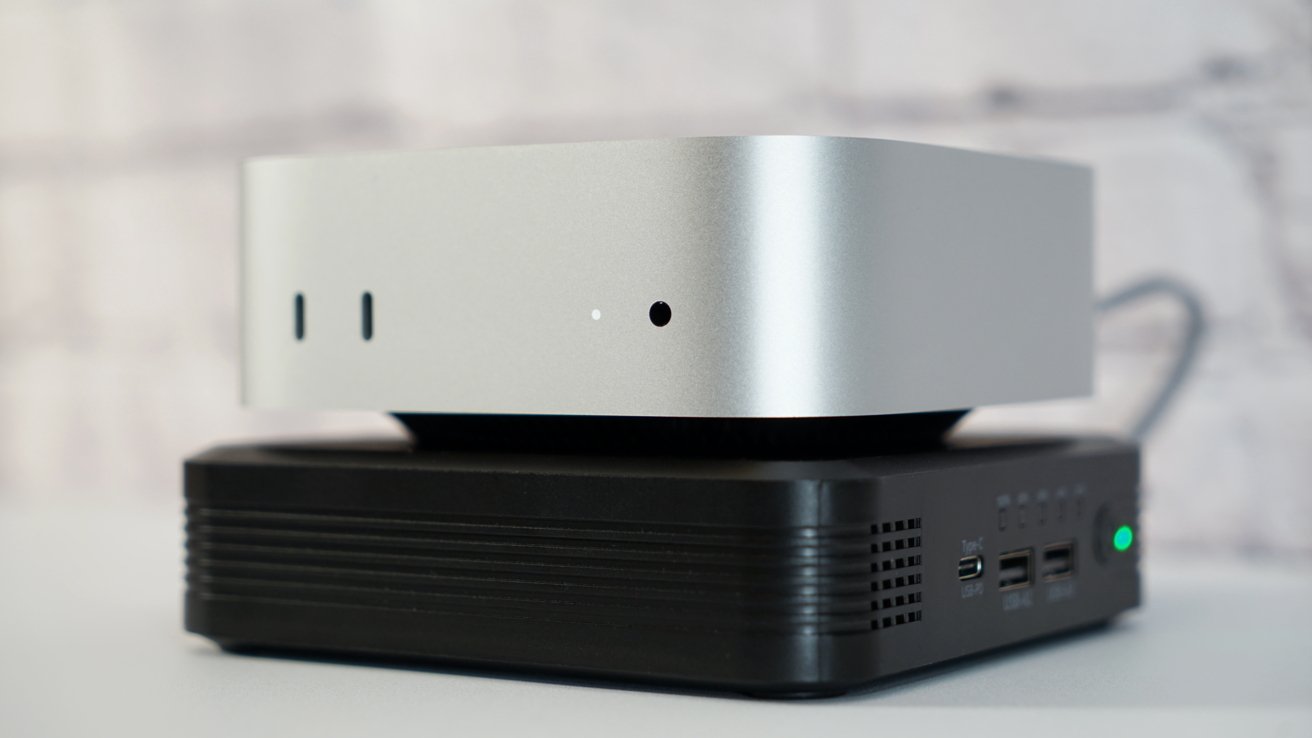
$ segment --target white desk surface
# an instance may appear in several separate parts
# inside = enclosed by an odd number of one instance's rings
[[[0,507],[0,737],[100,735],[175,736],[345,735],[593,735],[970,736],[1034,734],[1107,738],[1141,734],[1181,735],[1312,736],[1312,570],[1307,563],[1250,562],[1147,556],[1146,607],[1104,630],[1010,653],[879,690],[829,700],[785,702],[643,690],[629,687],[519,679],[483,673],[430,671],[225,654],[181,629],[181,516],[128,512]]]

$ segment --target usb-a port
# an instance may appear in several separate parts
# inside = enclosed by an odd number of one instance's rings
[[[1031,586],[1033,579],[1033,550],[1028,548],[1004,553],[999,557],[999,589],[1004,591]]]
[[[1043,581],[1053,581],[1071,577],[1075,571],[1075,548],[1073,540],[1048,545],[1043,548],[1040,573]]]

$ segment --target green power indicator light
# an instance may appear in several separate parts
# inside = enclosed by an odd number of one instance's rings
[[[1115,530],[1112,541],[1114,548],[1119,552],[1123,552],[1129,549],[1133,543],[1134,536],[1132,528],[1128,525],[1123,525]]]

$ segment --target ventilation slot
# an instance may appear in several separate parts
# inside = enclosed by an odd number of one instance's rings
[[[871,526],[871,630],[880,630],[921,621],[922,617],[921,609],[923,572],[921,548],[921,518],[908,519],[879,523]]]

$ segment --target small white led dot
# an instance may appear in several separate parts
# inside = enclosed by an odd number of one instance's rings
[[[598,309],[593,309],[591,313],[592,320],[600,320],[601,316],[601,311]]]

